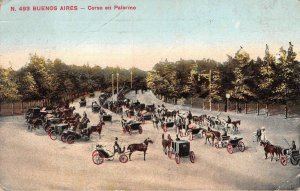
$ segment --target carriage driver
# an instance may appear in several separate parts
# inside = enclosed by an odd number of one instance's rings
[[[294,139],[292,142],[291,148],[289,148],[293,151],[296,150],[296,147]]]
[[[266,142],[268,142],[266,134],[265,127],[262,127],[261,130],[262,130],[261,135],[261,141]]]
[[[121,152],[121,149],[118,143],[118,137],[115,137],[114,148],[114,152],[116,153],[117,152]]]

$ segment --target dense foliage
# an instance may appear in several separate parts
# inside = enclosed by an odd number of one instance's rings
[[[242,47],[236,52],[234,56],[228,56],[228,60],[223,63],[219,63],[212,60],[205,59],[196,61],[192,60],[182,60],[174,62],[163,61],[158,63],[154,66],[153,70],[148,73],[147,80],[147,85],[157,94],[170,98],[177,98],[198,97],[207,99],[211,98],[212,102],[216,102],[225,101],[227,92],[231,95],[231,99],[240,103],[256,102],[267,103],[285,103],[289,100],[296,100],[300,92],[300,66],[299,62],[295,60],[296,54],[293,49],[293,46],[290,42],[288,51],[280,48],[279,53],[275,56],[270,53],[268,45],[266,45],[265,55],[263,59],[258,57],[256,60],[250,58],[250,56]]]
[[[56,100],[64,95],[72,93],[90,92],[96,90],[106,90],[111,91],[112,81],[112,74],[114,74],[114,89],[116,89],[116,74],[119,73],[119,87],[120,89],[125,86],[130,87],[131,83],[131,70],[132,72],[134,88],[145,88],[147,84],[145,80],[147,73],[136,68],[132,68],[128,70],[117,67],[110,67],[102,68],[98,66],[94,66],[92,67],[88,65],[81,66],[71,65],[67,65],[58,59],[51,61],[37,55],[30,55],[30,61],[20,69],[16,71],[12,70],[11,68],[7,69],[0,68],[0,102],[7,102],[20,100],[27,101],[25,100],[45,99]]]

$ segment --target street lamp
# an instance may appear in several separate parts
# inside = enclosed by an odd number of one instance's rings
[[[118,98],[119,90],[119,73],[116,74],[117,78],[117,96]]]
[[[131,88],[132,90],[133,82],[133,76],[132,69],[130,73],[131,75]]]
[[[114,90],[114,85],[113,87],[114,83],[114,74],[112,74],[112,100],[113,102]]]
[[[227,108],[226,106],[226,112],[228,112],[229,108],[229,101],[230,95],[231,94],[227,93],[226,94],[227,101],[226,104]]]

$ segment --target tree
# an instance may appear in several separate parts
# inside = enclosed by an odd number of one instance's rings
[[[15,80],[15,70],[14,72],[11,68],[7,69],[4,69],[0,67],[0,102],[9,102],[16,101],[20,99],[20,97],[17,84]]]

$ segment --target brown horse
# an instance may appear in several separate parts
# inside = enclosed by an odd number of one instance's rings
[[[131,156],[133,152],[137,151],[141,151],[144,152],[144,160],[145,162],[146,150],[147,152],[148,143],[154,144],[153,143],[153,141],[149,138],[147,138],[143,143],[137,144],[131,144],[127,147],[128,148],[126,149],[130,151],[129,156],[129,160],[131,160]]]
[[[204,136],[205,134],[206,139],[205,144],[207,144],[207,140],[213,147],[214,144],[215,134],[212,132],[208,130],[204,129],[202,132],[202,136]],[[211,142],[209,140],[210,137],[212,140],[212,145]]]
[[[162,143],[163,149],[165,152],[166,154],[166,150],[167,146],[169,151],[170,149],[171,143],[173,140],[171,138],[170,134],[168,134],[168,139],[166,139],[168,140],[164,139],[164,134],[162,134]]]
[[[264,147],[265,155],[265,159],[269,158],[268,157],[269,152],[271,156],[271,161],[273,160],[274,154],[275,153],[277,154],[279,151],[278,147],[273,145],[269,142],[265,142],[261,141],[260,144],[260,145]]]
[[[219,142],[221,139],[221,133],[219,131],[215,131],[213,130],[209,127],[208,126],[208,131],[212,132],[215,136],[215,137]]]
[[[100,121],[98,125],[96,126],[92,126],[88,128],[83,129],[81,132],[83,134],[88,136],[89,138],[90,136],[93,132],[98,132],[99,136],[99,140],[100,138],[103,126],[104,124],[105,126],[105,123],[101,121]]]

